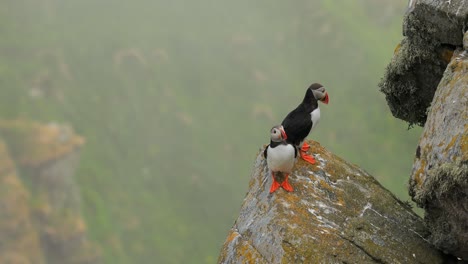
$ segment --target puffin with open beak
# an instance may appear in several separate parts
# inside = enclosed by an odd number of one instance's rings
[[[297,108],[290,112],[281,123],[287,136],[286,142],[293,145],[300,150],[300,154],[301,158],[314,165],[315,159],[306,153],[310,147],[307,143],[303,143],[305,139],[311,131],[311,130],[315,128],[320,119],[320,109],[318,103],[318,101],[328,105],[329,99],[328,94],[323,86],[318,83],[313,83],[306,91],[306,93],[302,103],[297,106]]]
[[[288,179],[290,173],[291,173],[295,163],[297,155],[297,148],[291,144],[286,141],[288,137],[284,130],[283,126],[279,125],[272,128],[270,134],[270,144],[265,148],[264,153],[264,157],[266,158],[268,167],[270,169],[273,181],[270,189],[270,193],[274,192],[281,187],[285,190],[289,192],[293,192],[293,187],[289,184]]]

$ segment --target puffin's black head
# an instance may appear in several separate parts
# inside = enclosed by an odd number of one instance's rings
[[[270,134],[271,132],[270,137],[271,141],[276,142],[281,142],[287,139],[287,136],[282,125],[277,125],[272,128]]]
[[[317,83],[314,83],[307,89],[311,91],[315,99],[322,102],[323,103],[328,104],[329,100],[329,98],[328,94],[325,89],[321,84]]]

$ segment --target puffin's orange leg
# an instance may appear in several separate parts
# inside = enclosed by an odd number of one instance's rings
[[[285,180],[281,183],[281,187],[285,190],[289,192],[292,192],[293,191],[293,187],[289,184],[288,180],[289,174],[286,174]]]
[[[304,142],[300,150],[300,154],[301,158],[308,162],[312,164],[315,164],[316,161],[315,160],[311,155],[306,154],[306,152],[310,149],[310,145],[305,142]]]
[[[274,174],[273,172],[271,173],[272,175],[273,182],[270,189],[270,193],[272,193],[276,191],[281,185],[280,183],[275,180]]]

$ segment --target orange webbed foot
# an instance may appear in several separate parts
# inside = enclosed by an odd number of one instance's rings
[[[304,142],[301,148],[302,153],[303,152],[307,152],[309,150],[310,146],[308,143]]]
[[[310,164],[315,164],[316,162],[316,161],[313,156],[306,154],[306,152],[310,149],[310,145],[306,143],[304,143],[301,148],[300,150],[300,154],[301,158],[307,162],[312,163]]]
[[[293,188],[288,181],[289,173],[287,176],[286,174],[285,180],[281,183],[281,187],[285,190],[289,192],[293,192],[294,189]]]
[[[281,184],[277,181],[276,181],[273,173],[272,171],[272,176],[273,182],[272,184],[269,192],[272,193],[274,192],[281,187]]]
[[[309,155],[304,152],[300,152],[302,153],[300,155],[302,159],[303,159],[307,162],[312,163],[310,164],[315,164],[316,162],[315,158],[313,156]]]

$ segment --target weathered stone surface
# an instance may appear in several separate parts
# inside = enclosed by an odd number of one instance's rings
[[[30,219],[37,231],[43,256],[46,263],[55,264],[64,264],[68,263],[79,264],[86,264],[101,263],[98,246],[88,241],[86,224],[81,214],[79,188],[75,182],[74,175],[79,159],[79,150],[84,142],[83,138],[75,134],[69,126],[52,123],[45,125],[39,123],[22,120],[0,120],[0,136],[4,139],[12,155],[13,160],[21,171],[21,179],[28,183],[28,190],[31,196],[25,201],[31,203],[30,214]],[[15,255],[8,255],[8,259],[1,263],[23,263],[19,260],[27,254],[20,253]],[[0,163],[0,171],[10,163]],[[4,241],[0,234],[0,244]],[[16,203],[11,206],[21,206]],[[0,227],[3,222],[0,217]],[[0,158],[3,157],[0,151]],[[2,198],[0,194],[0,204]],[[8,262],[13,260],[18,262]]]
[[[413,44],[410,39],[406,38],[397,46],[391,62],[387,67],[384,77],[380,84],[381,90],[385,95],[392,114],[396,117],[407,121],[412,124],[424,125],[427,115],[426,109],[430,105],[435,91],[442,75],[451,57],[453,52],[450,48],[445,46],[433,47],[426,47],[422,48]]]
[[[289,180],[295,189],[291,194],[281,189],[273,194],[268,194],[272,180],[261,152],[256,159],[248,191],[238,217],[225,242],[218,260],[219,263],[443,263],[443,256],[426,241],[427,231],[424,227],[421,219],[366,172],[354,165],[350,164],[326,150],[317,143],[310,141],[311,148],[315,154],[318,165],[310,165],[299,159]]]
[[[468,1],[464,0],[410,0],[407,14],[405,17],[403,25],[403,34],[408,37],[413,38],[420,38],[428,42],[447,44],[455,46],[461,46],[463,34],[467,22],[468,14]]]
[[[415,124],[423,126],[427,117],[427,108],[429,107],[437,87],[455,48],[463,46],[463,32],[468,29],[467,25],[468,17],[468,0],[411,0],[404,20],[403,29],[404,38],[395,51],[395,55],[386,70],[384,77],[379,85],[386,98],[393,115],[398,118],[408,121],[411,125]]]
[[[0,139],[0,263],[27,263],[25,264],[33,263],[37,264],[44,263],[40,244],[38,234],[33,225],[29,204],[29,193],[18,177],[13,163],[3,142]]]
[[[48,263],[53,264],[69,263],[84,264],[99,263],[99,252],[96,245],[93,245],[88,239],[87,228],[81,213],[79,190],[73,176],[79,160],[79,152],[75,150],[55,160],[53,160],[39,166],[29,167],[23,165],[23,170],[34,186],[37,201],[33,213],[33,218],[36,224],[41,227],[39,232],[42,244]]]
[[[19,165],[32,167],[41,165],[62,157],[72,152],[84,144],[84,138],[75,134],[70,126],[51,123],[45,125],[35,122],[24,120],[0,120],[0,134],[8,146],[12,157]]]
[[[466,56],[456,54],[447,69],[436,91],[418,147],[410,181],[410,193],[414,201],[426,211],[425,221],[431,232],[430,240],[439,248],[454,255],[468,259],[468,61]]]

